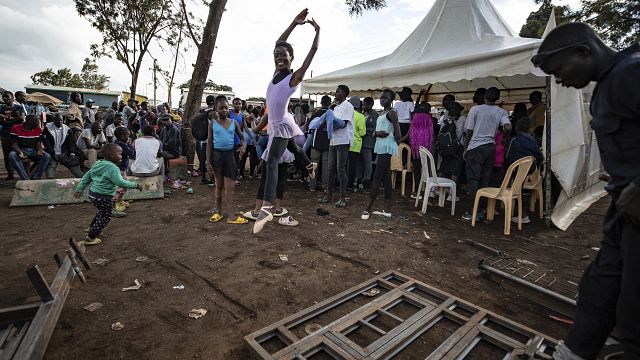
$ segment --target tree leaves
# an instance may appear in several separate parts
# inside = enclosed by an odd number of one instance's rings
[[[85,61],[80,74],[73,74],[69,68],[64,68],[58,69],[56,73],[50,68],[32,75],[31,78],[33,84],[47,85],[52,86],[60,86],[78,88],[82,88],[102,90],[108,87],[110,77],[98,73],[98,67],[95,63],[95,61],[85,57]]]
[[[358,16],[362,15],[365,11],[374,10],[379,10],[387,6],[385,0],[345,0],[345,3],[348,7],[348,11],[349,15],[353,16],[354,15]]]
[[[640,39],[640,1],[634,0],[582,0],[582,6],[580,12],[580,20],[590,24],[598,33],[605,42],[617,49],[624,49]]]

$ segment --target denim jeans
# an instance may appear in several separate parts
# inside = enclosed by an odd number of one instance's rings
[[[268,136],[266,135],[260,135],[256,143],[256,153],[259,160],[262,159],[262,156],[267,146],[268,142]]]
[[[51,156],[44,151],[42,155],[38,155],[37,151],[32,148],[21,148],[21,150],[28,159],[36,163],[37,165],[35,170],[30,179],[38,180],[41,178],[47,168]],[[23,165],[22,160],[14,150],[9,153],[9,161],[14,169],[17,171],[22,180],[29,180],[29,176]]]
[[[340,194],[341,198],[346,198],[346,189],[348,181],[346,167],[347,167],[348,155],[350,144],[345,144],[343,145],[338,145],[330,146],[329,151],[329,159],[328,163],[329,169],[329,175],[327,191],[327,195],[331,198],[335,185],[336,177],[336,172],[340,185]]]

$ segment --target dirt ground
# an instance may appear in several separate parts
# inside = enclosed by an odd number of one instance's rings
[[[133,202],[126,218],[114,219],[107,229],[103,244],[89,248],[87,256],[92,260],[105,257],[110,262],[86,273],[87,283],[74,282],[48,347],[45,359],[250,359],[251,355],[243,340],[243,336],[321,301],[374,276],[374,272],[394,269],[556,338],[561,338],[569,327],[548,317],[554,313],[481,275],[477,267],[479,258],[489,255],[462,242],[471,239],[507,252],[509,256],[533,262],[565,281],[577,282],[581,273],[595,254],[591,247],[599,246],[601,222],[609,199],[603,199],[581,216],[566,232],[545,228],[543,220],[535,219],[520,232],[515,227],[510,237],[502,236],[502,215],[492,223],[480,223],[474,228],[459,218],[467,205],[464,198],[453,217],[447,208],[429,207],[425,215],[416,210],[411,199],[394,194],[394,217],[388,221],[373,216],[368,222],[359,217],[367,198],[365,193],[350,194],[350,204],[345,210],[323,205],[331,214],[324,216],[316,215],[318,192],[310,193],[298,183],[290,183],[284,204],[301,224],[293,228],[271,223],[257,236],[250,234],[251,227],[208,222],[207,210],[212,207],[213,189],[197,183],[191,195],[180,189],[165,199]],[[45,207],[8,208],[14,184],[7,182],[0,188],[3,225],[0,229],[0,308],[35,302],[37,297],[23,271],[26,267],[37,263],[50,281],[57,269],[51,255],[66,249],[69,236],[81,239],[95,209],[89,204],[59,206],[52,209]],[[245,211],[253,207],[258,180],[245,180],[237,189],[237,210]],[[195,320],[186,316],[193,307],[210,310],[204,318]],[[139,291],[122,292],[121,288],[132,285],[136,278],[144,285]],[[104,307],[92,313],[82,309],[92,302],[102,302]],[[122,331],[111,331],[111,323],[122,322],[125,327]],[[281,261],[278,254],[287,254],[288,262]],[[139,256],[148,256],[148,261],[134,261]],[[566,249],[545,246],[541,243],[555,244]],[[173,289],[178,285],[184,285],[184,290]]]

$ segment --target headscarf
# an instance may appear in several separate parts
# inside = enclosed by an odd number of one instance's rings
[[[419,150],[420,146],[430,149],[433,142],[433,120],[430,114],[424,113],[414,113],[411,123],[411,128],[409,138],[413,158],[419,157]]]

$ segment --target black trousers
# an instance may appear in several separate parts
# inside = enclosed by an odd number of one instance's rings
[[[390,166],[391,154],[377,154],[376,167],[374,171],[373,178],[370,189],[370,199],[375,200],[377,196],[379,189],[379,185],[382,181],[384,188],[384,199],[391,199],[393,188],[392,190],[391,175]]]
[[[257,156],[256,149],[254,145],[247,145],[246,150],[239,164],[240,173],[243,174],[246,167],[246,162],[249,158],[250,167],[249,176],[254,176],[256,167],[258,164],[259,160]]]
[[[593,261],[586,270],[580,282],[575,322],[566,338],[566,344],[573,352],[587,360],[595,359],[611,331],[616,327],[619,338],[625,349],[625,359],[640,359],[640,229],[626,221],[616,210],[615,197],[604,219],[602,244],[600,250]]]
[[[496,144],[485,144],[467,151],[466,158],[466,167],[468,190],[471,196],[471,212],[478,189],[489,186],[491,175],[495,161],[495,156]],[[479,204],[479,208],[486,208],[486,199],[483,197],[483,201]]]
[[[11,140],[10,136],[6,135],[8,136],[1,136],[0,138],[2,149],[4,161],[4,165],[8,175],[11,176],[13,175],[13,169],[9,161],[9,154],[12,150],[11,149]]]

